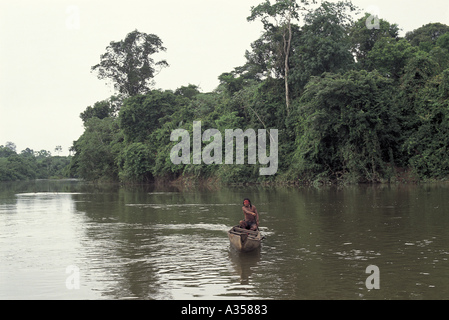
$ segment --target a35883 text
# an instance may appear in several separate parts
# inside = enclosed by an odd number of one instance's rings
[[[217,314],[232,315],[268,315],[268,306],[264,304],[227,304],[225,308],[208,307],[194,306],[190,304],[181,308],[181,315],[208,315],[210,318]]]

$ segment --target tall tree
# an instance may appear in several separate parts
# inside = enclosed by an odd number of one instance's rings
[[[353,21],[350,13],[356,9],[350,2],[341,2],[333,3],[324,1],[320,7],[306,15],[304,19],[305,24],[302,28],[300,37],[294,38],[292,44],[294,48],[291,57],[291,65],[290,84],[295,93],[300,93],[309,80],[311,76],[320,76],[323,72],[341,73],[354,68],[354,58],[350,51],[350,40],[348,36],[348,31]]]
[[[282,47],[284,70],[284,74],[285,94],[287,114],[289,113],[290,106],[289,85],[288,76],[289,78],[289,62],[293,32],[292,25],[294,20],[300,20],[300,11],[306,11],[308,6],[312,3],[316,3],[316,0],[301,0],[299,5],[296,0],[278,0],[272,5],[269,0],[267,0],[259,5],[251,8],[251,15],[246,19],[249,21],[253,21],[260,18],[264,26],[264,29],[268,32],[280,31],[282,38]]]
[[[97,72],[97,75],[100,80],[107,79],[111,79],[114,84],[114,88],[126,96],[131,96],[144,93],[149,90],[153,83],[152,79],[159,71],[156,69],[166,67],[169,65],[165,60],[155,62],[152,55],[161,51],[166,51],[166,47],[163,47],[161,39],[157,36],[153,34],[147,34],[135,30],[128,34],[124,40],[116,42],[112,41],[106,49],[106,53],[100,56],[101,62],[90,69]]]
[[[414,56],[418,50],[418,48],[412,46],[404,39],[398,40],[394,38],[383,37],[377,41],[371,51],[367,55],[365,62],[367,69],[371,71],[376,69],[383,75],[398,80],[403,74],[404,68],[410,58]]]
[[[152,90],[145,95],[137,95],[126,100],[119,114],[119,122],[125,136],[129,142],[145,142],[151,133],[160,126],[160,119],[166,116],[170,116],[174,112],[177,105],[177,96],[171,91]]]
[[[366,12],[364,16],[355,22],[349,31],[349,38],[351,42],[351,50],[361,68],[366,68],[366,61],[368,53],[372,50],[377,41],[383,38],[393,38],[399,41],[399,32],[400,30],[397,24],[391,24],[387,21],[383,19],[379,20],[378,28],[367,28],[366,23],[367,19],[372,15]]]
[[[80,117],[85,125],[88,119],[95,118],[103,119],[107,117],[113,117],[119,108],[116,102],[118,102],[114,96],[106,100],[96,102],[92,107],[88,106],[85,111],[80,114]]]
[[[55,148],[55,152],[59,154],[58,155],[62,152],[62,147],[59,145],[58,144]]]
[[[407,32],[405,38],[414,46],[418,46],[425,51],[429,51],[431,48],[437,41],[439,37],[449,32],[449,26],[441,23],[430,23],[410,32]]]
[[[9,149],[15,153],[16,151],[16,144],[12,142],[8,141],[8,143],[7,141],[5,147]]]

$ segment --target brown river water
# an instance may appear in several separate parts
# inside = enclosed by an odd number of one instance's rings
[[[0,183],[0,299],[230,299],[357,299],[449,299],[449,184],[393,185],[368,185],[341,187],[268,187],[256,186],[175,188],[177,187],[95,185],[75,180],[43,181]],[[236,252],[230,246],[226,232],[242,218],[241,204],[244,197],[249,197],[260,213],[261,231],[265,237],[259,250],[244,254]],[[366,271],[369,266],[376,266],[377,272]]]

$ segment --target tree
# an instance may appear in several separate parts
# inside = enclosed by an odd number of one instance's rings
[[[175,95],[179,95],[185,97],[189,99],[191,99],[195,96],[200,93],[199,89],[201,89],[197,86],[192,84],[187,85],[189,86],[181,86],[180,88],[176,89],[174,93]]]
[[[255,19],[260,18],[266,31],[273,33],[280,32],[282,39],[281,48],[284,67],[284,73],[285,95],[287,115],[289,112],[290,107],[289,84],[288,78],[289,76],[289,60],[293,33],[292,24],[293,20],[299,20],[299,12],[307,10],[306,6],[317,2],[314,0],[300,0],[302,6],[297,3],[296,0],[278,0],[272,5],[269,0],[266,0],[265,2],[255,7],[251,7],[251,15],[246,19],[249,21],[254,21]]]
[[[8,157],[7,159],[0,162],[2,169],[0,169],[0,180],[12,181],[19,180],[27,180],[36,178],[36,163],[34,158],[15,154]]]
[[[150,149],[145,143],[135,142],[137,143],[132,143],[124,148],[119,155],[118,159],[118,163],[120,167],[120,171],[119,175],[121,180],[132,181],[139,181],[146,182],[151,181],[153,177],[151,173],[152,166],[154,165],[154,160],[151,153]]]
[[[144,142],[154,130],[160,126],[159,119],[172,114],[177,104],[177,97],[182,98],[176,95],[170,90],[165,91],[153,90],[144,95],[137,95],[126,100],[120,112],[119,118],[120,127],[123,131],[128,142]]]
[[[251,51],[246,50],[245,55],[247,62],[242,68],[236,68],[233,74],[238,74],[244,78],[252,79],[257,81],[261,81],[267,78],[283,79],[285,75],[285,65],[284,42],[284,31],[282,27],[276,26],[271,26],[263,33],[259,39],[251,43]],[[296,25],[292,24],[291,28],[292,34],[292,39],[300,37],[300,28]],[[290,50],[289,56],[291,54],[292,48]]]
[[[142,94],[149,90],[153,84],[152,80],[158,72],[157,68],[167,67],[168,63],[164,60],[156,62],[151,56],[161,51],[166,51],[166,47],[163,47],[161,39],[157,36],[153,34],[140,33],[137,29],[127,35],[124,40],[116,42],[112,41],[106,49],[106,53],[100,56],[101,62],[90,69],[96,71],[97,75],[100,80],[109,79],[114,83],[114,88],[126,96],[132,96],[138,94]]]
[[[111,97],[110,99],[97,102],[92,107],[88,106],[85,111],[80,114],[80,117],[85,125],[88,119],[94,118],[103,119],[107,117],[113,117],[119,107],[118,107],[117,103],[118,97]]]
[[[309,80],[311,76],[320,76],[323,72],[342,73],[354,68],[354,58],[351,54],[350,49],[350,40],[348,37],[348,32],[349,28],[352,24],[352,18],[349,13],[356,10],[351,3],[345,2],[330,3],[326,1],[319,7],[305,16],[305,24],[302,29],[300,36],[293,40],[293,45],[294,49],[291,58],[291,87],[296,89],[295,92],[299,95]]]
[[[0,181],[11,181],[20,180],[35,179],[37,170],[36,161],[33,150],[27,148],[19,154],[15,153],[16,148],[15,144],[11,142],[7,142],[5,147],[0,145]]]
[[[118,126],[118,122],[113,118],[109,117],[102,119],[94,118],[88,120],[85,126],[85,131],[77,141],[75,141],[71,151],[75,151],[75,155],[71,161],[70,168],[71,174],[87,180],[111,180],[116,181],[118,177],[118,168],[116,161],[123,138]]]
[[[241,77],[235,77],[235,72],[225,72],[227,73],[222,73],[218,78],[220,82],[220,86],[221,85],[225,87],[227,91],[231,96],[237,92],[243,89],[244,79]]]
[[[377,41],[382,38],[393,38],[399,41],[399,28],[397,24],[391,24],[383,19],[379,19],[379,28],[367,28],[366,23],[367,19],[372,15],[366,12],[365,16],[356,21],[349,31],[349,38],[351,41],[351,50],[361,68],[366,68],[365,62],[368,54],[373,48]]]
[[[316,0],[262,0],[261,4],[252,8],[248,21],[260,20],[263,25],[263,33],[245,54],[246,63],[218,76],[220,84],[213,92],[202,93],[196,85],[189,84],[174,90],[150,90],[157,69],[167,66],[165,61],[156,62],[155,54],[165,50],[159,38],[135,31],[127,35],[125,40],[111,43],[98,65],[91,68],[101,79],[111,79],[120,94],[89,106],[80,116],[84,124],[84,133],[74,144],[70,168],[72,175],[89,180],[112,180],[133,183],[182,178],[215,180],[225,183],[257,182],[302,180],[306,182],[330,181],[348,183],[385,181],[394,176],[395,168],[412,168],[424,178],[447,178],[449,174],[449,35],[444,26],[433,25],[415,32],[406,39],[398,37],[399,27],[381,19],[374,29],[367,25],[368,15],[354,23],[351,12],[356,8],[348,1],[322,1],[320,5],[312,6]],[[279,174],[275,177],[259,177],[259,163],[223,165],[198,161],[178,165],[171,160],[172,150],[177,141],[171,141],[171,135],[177,128],[192,133],[194,121],[202,121],[202,130],[217,129],[223,138],[225,129],[279,129]],[[16,155],[15,146],[0,148],[0,179],[21,179],[34,176],[29,172],[19,170],[33,165],[32,152]],[[64,157],[52,157],[35,153],[38,170],[37,178],[51,174],[63,164]],[[202,141],[207,159],[219,154],[215,140]],[[199,154],[194,150],[191,161]],[[145,51],[145,44],[152,48]]]
[[[381,76],[377,71],[371,72],[363,71],[350,71],[343,75],[339,75],[327,73],[320,77],[312,77],[301,99],[301,104],[298,113],[296,149],[294,155],[292,169],[299,178],[314,180],[317,177],[335,180],[342,179],[352,182],[360,182],[364,181],[375,182],[380,180],[385,173],[387,163],[393,162],[398,153],[400,132],[399,120],[399,108],[391,99],[396,93],[391,80]]]
[[[413,57],[417,53],[418,49],[412,46],[404,39],[398,40],[394,38],[382,37],[375,44],[372,50],[367,54],[366,65],[368,70],[371,71],[375,69],[379,71],[383,75],[397,80],[400,78],[409,59]]]
[[[449,32],[449,26],[439,23],[430,23],[410,32],[407,32],[405,38],[409,41],[411,45],[419,47],[425,51],[430,51],[431,47],[435,45],[439,37]]]
[[[55,148],[55,152],[59,154],[58,155],[62,152],[62,147],[59,145],[58,144]]]
[[[51,157],[51,152],[43,149],[39,151],[37,151],[34,153],[36,157],[36,158],[40,159],[38,158],[46,158]]]
[[[408,156],[408,164],[412,168],[423,178],[446,178],[449,174],[449,105],[448,101],[449,93],[449,68],[440,74],[432,77],[432,73],[436,68],[434,62],[424,56],[412,60],[407,67],[404,85],[408,92],[413,91],[414,99],[406,99],[403,101],[404,107],[408,109],[408,117],[403,129],[405,140],[402,146],[403,150]]]
[[[16,151],[16,144],[12,142],[8,141],[8,143],[7,141],[5,147],[9,149],[15,153]]]
[[[0,148],[0,158],[6,158],[12,155],[15,155],[16,153],[16,148],[15,144],[11,142],[7,142],[6,145],[6,146],[1,145]],[[12,146],[12,145],[14,145],[13,149]]]
[[[449,32],[439,37],[436,43],[436,45],[444,49],[449,50]]]

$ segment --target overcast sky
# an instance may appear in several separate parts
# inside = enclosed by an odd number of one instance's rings
[[[56,154],[54,150],[57,145],[61,145],[65,156],[72,144],[84,131],[79,115],[87,107],[112,95],[111,89],[89,71],[97,63],[109,42],[122,40],[130,32],[136,29],[142,32],[155,34],[160,37],[167,51],[159,56],[171,65],[155,78],[157,88],[173,90],[183,85],[194,84],[199,86],[205,93],[217,88],[219,75],[245,63],[244,53],[261,34],[262,26],[260,22],[246,22],[251,7],[260,4],[262,0],[73,0],[0,0],[0,146],[9,141],[16,143],[18,152],[28,147],[36,151],[44,149]],[[380,17],[403,28],[402,35],[431,22],[440,22],[449,25],[449,1],[443,0],[352,0],[359,8],[377,13]]]

